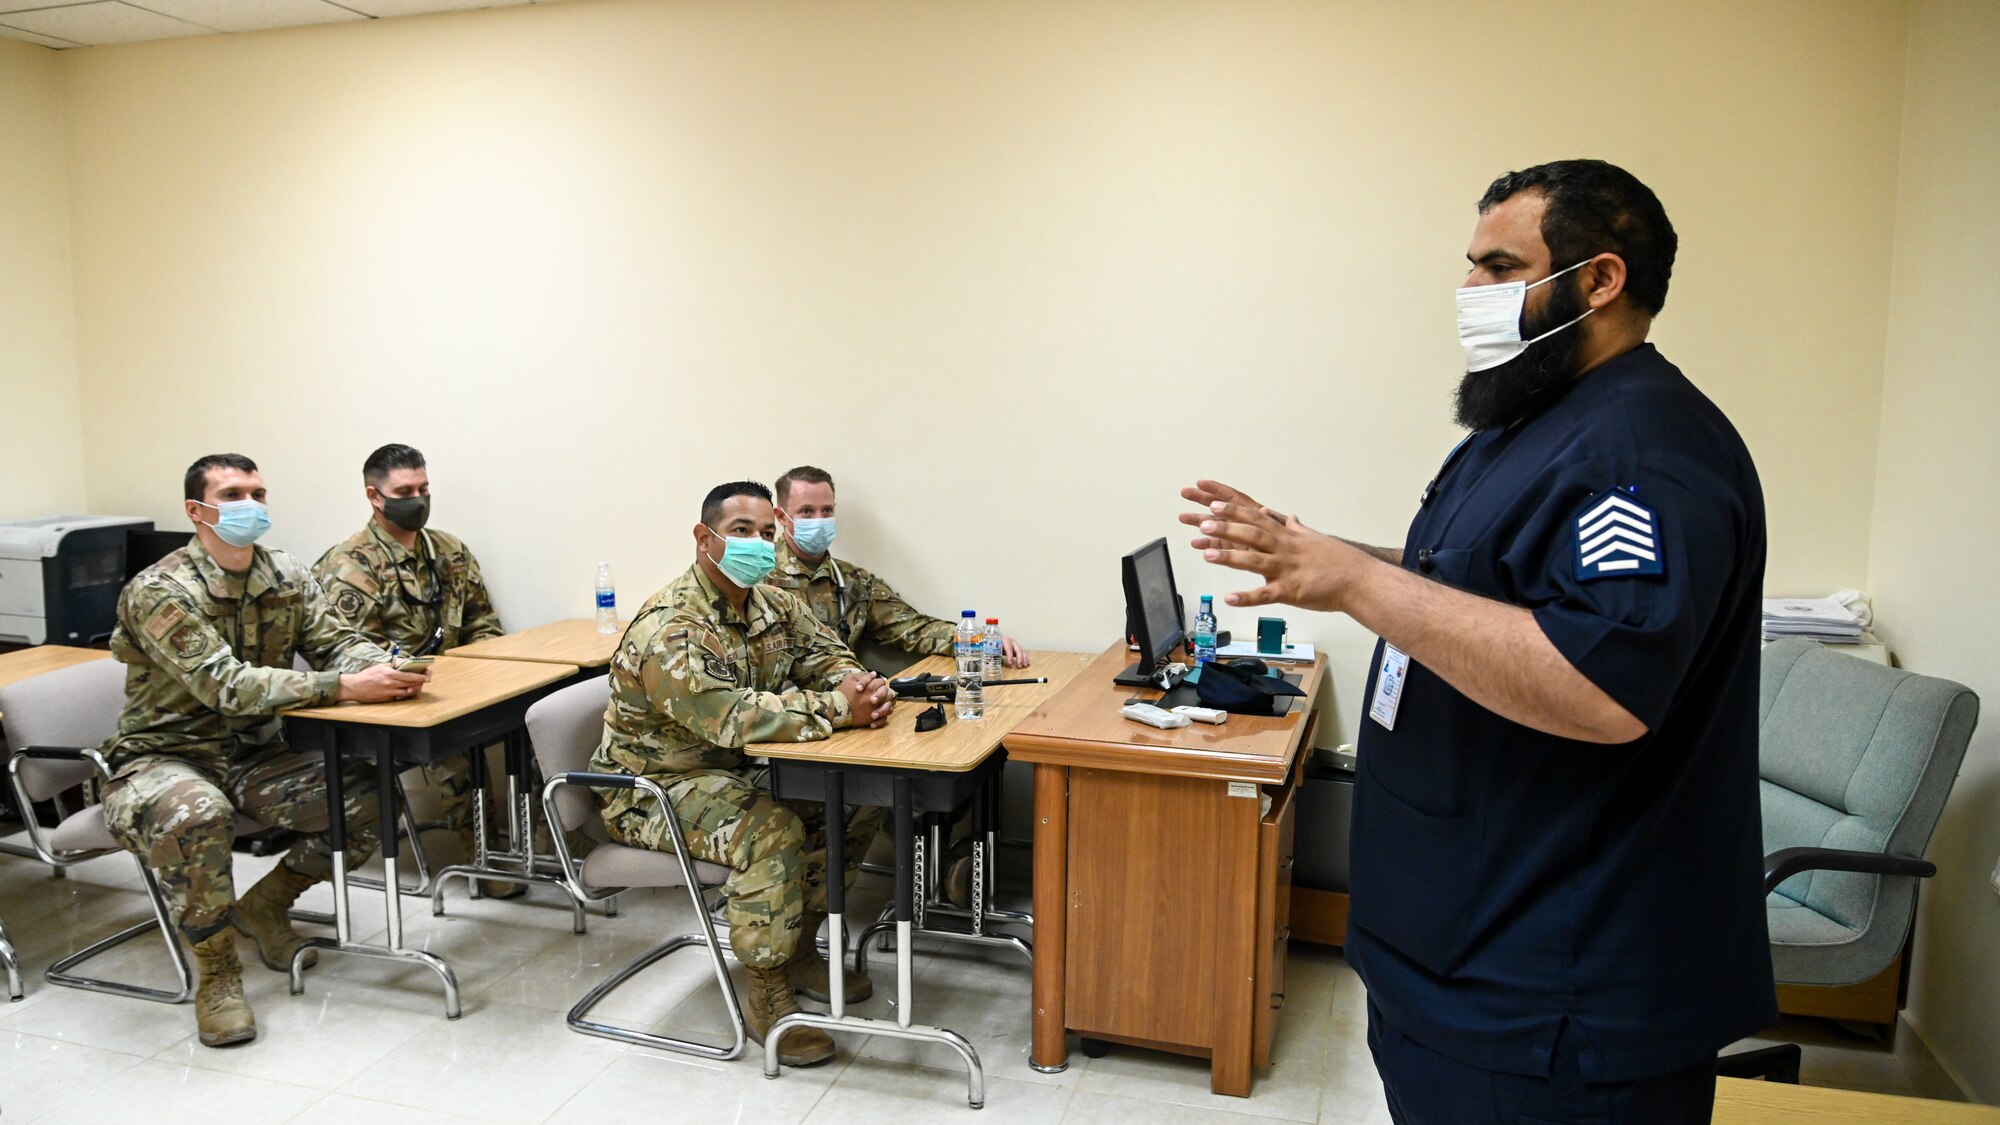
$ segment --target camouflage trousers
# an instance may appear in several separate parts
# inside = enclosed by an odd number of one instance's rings
[[[280,747],[233,760],[220,756],[142,755],[122,763],[103,793],[106,826],[123,847],[139,855],[158,876],[178,927],[193,941],[204,940],[228,922],[237,897],[231,873],[235,814],[240,813],[270,827],[285,827],[303,833],[280,862],[296,874],[323,880],[331,875],[324,756]],[[348,865],[353,869],[374,852],[378,838],[378,811],[372,762],[352,765],[343,776]]]
[[[797,945],[802,914],[826,912],[826,821],[824,807],[818,803],[779,801],[758,785],[752,773],[715,771],[685,774],[662,786],[680,818],[685,839],[695,858],[732,868],[725,886],[724,916],[730,927],[729,941],[738,960],[753,968],[777,967],[791,959]],[[624,845],[671,853],[672,834],[657,805],[650,801],[606,820],[611,837]],[[865,853],[884,823],[887,809],[866,807],[851,810],[845,842],[844,886],[851,886]]]
[[[475,803],[482,796],[473,782],[470,758],[464,755],[458,755],[418,767],[425,784],[437,792],[439,825],[456,833],[469,830],[475,825]],[[484,749],[473,752],[483,753]]]

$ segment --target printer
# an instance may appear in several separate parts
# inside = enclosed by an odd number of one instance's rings
[[[127,575],[126,558],[128,532],[152,530],[153,521],[134,517],[66,515],[24,521],[0,522],[0,641],[32,645],[47,643],[86,645],[108,638],[116,625],[117,601]]]

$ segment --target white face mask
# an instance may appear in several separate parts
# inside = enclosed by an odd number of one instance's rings
[[[1458,332],[1468,372],[1480,372],[1496,367],[1522,354],[1527,347],[1577,323],[1596,310],[1588,308],[1582,315],[1531,340],[1521,340],[1521,323],[1527,290],[1550,282],[1586,264],[1589,258],[1531,284],[1518,281],[1482,286],[1466,287],[1456,290]]]

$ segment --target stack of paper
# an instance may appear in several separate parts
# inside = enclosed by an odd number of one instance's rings
[[[1863,639],[1863,625],[1858,616],[1832,597],[1816,599],[1768,599],[1763,602],[1762,621],[1762,635],[1765,640],[1794,636],[1830,643],[1860,643]]]

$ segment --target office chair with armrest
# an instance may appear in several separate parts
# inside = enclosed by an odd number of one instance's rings
[[[1919,880],[1937,872],[1923,857],[1977,724],[1978,696],[1959,683],[1872,664],[1793,637],[1768,644],[1761,659],[1759,762],[1769,928],[1781,1009],[1789,1014],[1838,1016],[1892,1026],[1902,1003]],[[1756,1063],[1788,1065],[1796,1082],[1798,1046],[1785,1045],[1719,1059],[1718,1073],[1742,1078],[1765,1075]],[[1834,991],[1872,982],[1887,984],[1865,996]]]
[[[13,1001],[23,1000],[25,994],[21,978],[19,960],[5,927],[4,920],[0,918],[0,967],[5,969],[9,999]]]
[[[541,797],[565,888],[579,902],[602,901],[633,887],[685,887],[701,931],[672,937],[644,953],[590,990],[566,1014],[566,1024],[577,1033],[716,1059],[733,1059],[742,1053],[747,1038],[742,1012],[702,894],[705,887],[718,886],[730,876],[730,868],[691,858],[678,817],[668,817],[675,851],[665,853],[608,842],[597,845],[579,865],[571,855],[567,834],[599,816],[596,789],[641,789],[670,811],[664,792],[650,779],[628,775],[587,772],[600,738],[610,691],[608,677],[596,677],[562,689],[533,704],[526,713],[526,724],[537,762],[547,780]],[[590,1010],[637,974],[676,951],[689,946],[705,946],[732,1025],[733,1039],[727,1047],[587,1020]]]

